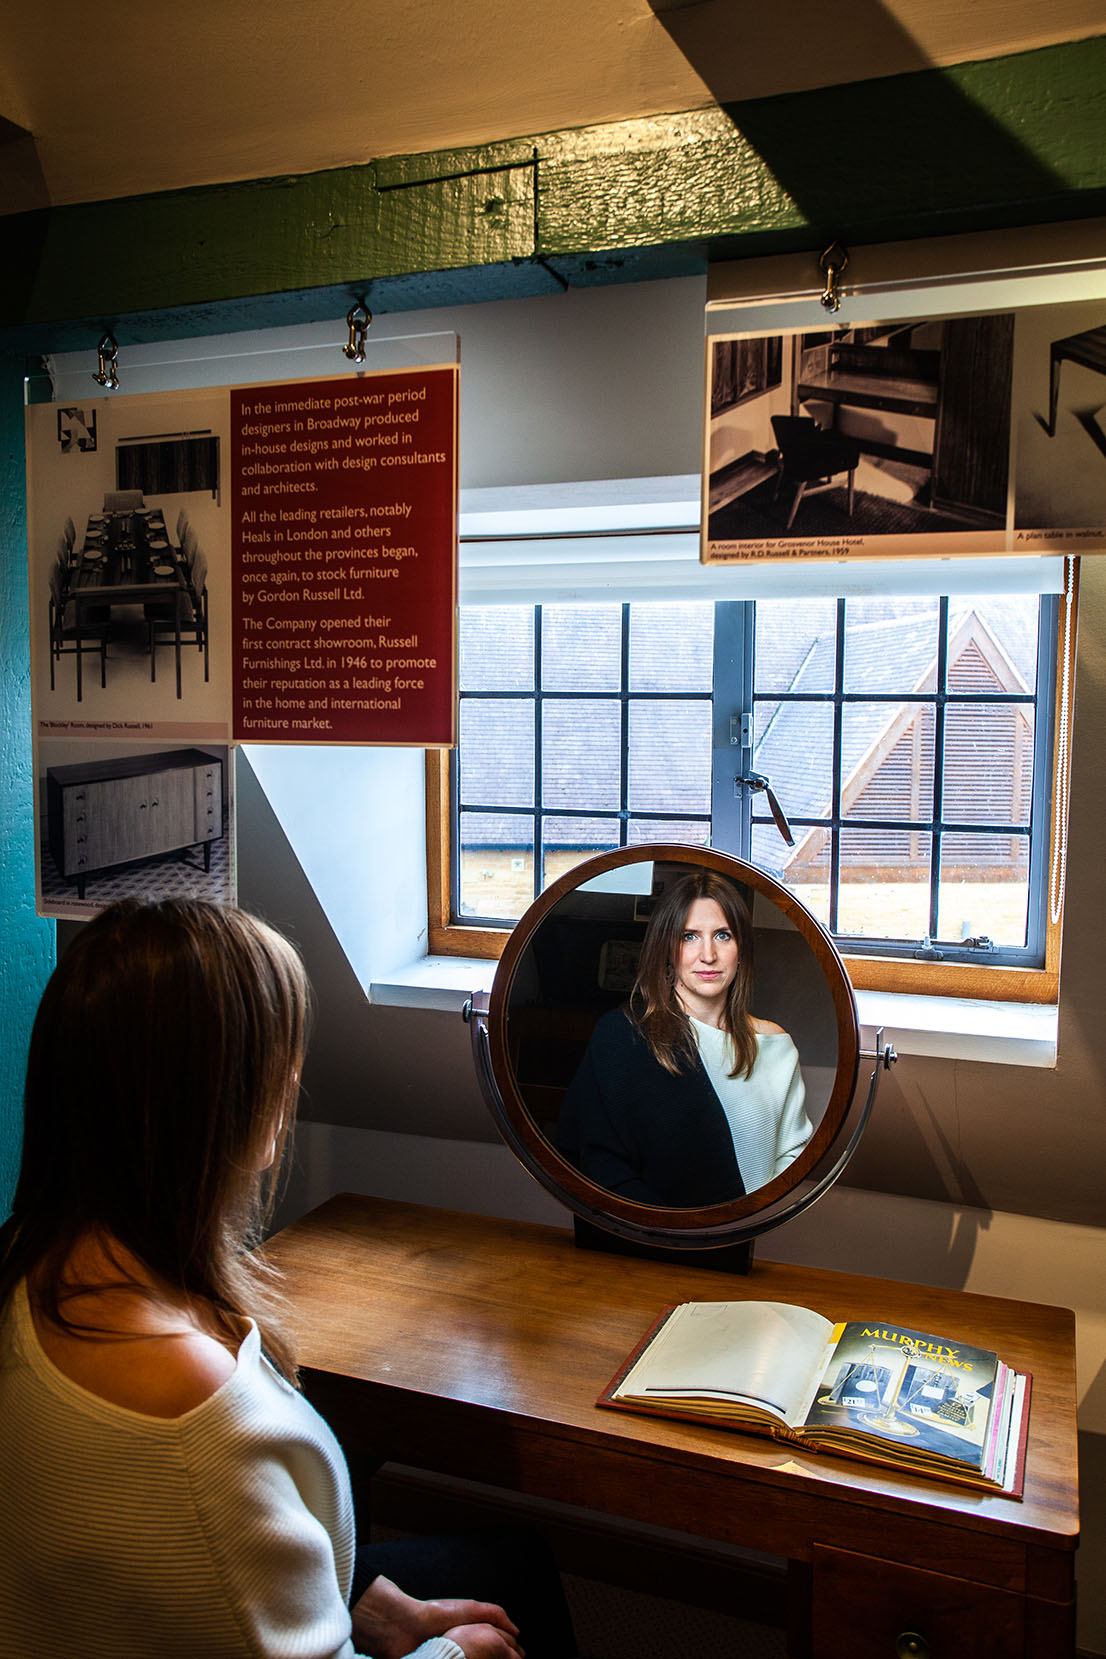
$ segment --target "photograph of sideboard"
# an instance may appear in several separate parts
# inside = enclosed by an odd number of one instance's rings
[[[84,900],[88,878],[115,867],[186,854],[194,849],[203,854],[203,876],[212,875],[212,850],[226,836],[224,762],[220,755],[194,747],[152,753],[119,755],[80,763],[49,767],[45,773],[49,849],[61,879],[76,884],[78,898]]]

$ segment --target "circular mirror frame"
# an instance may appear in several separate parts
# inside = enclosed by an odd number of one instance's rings
[[[585,860],[550,885],[521,917],[505,946],[493,981],[487,1016],[487,1073],[485,1093],[501,1133],[513,1152],[541,1185],[575,1214],[613,1234],[636,1242],[680,1248],[718,1247],[753,1237],[789,1219],[813,1200],[812,1183],[828,1186],[840,1173],[855,1144],[856,1134],[827,1179],[823,1171],[844,1135],[855,1095],[860,1055],[860,1036],[853,990],[840,955],[829,936],[813,916],[783,885],[752,865],[711,848],[664,843],[622,848]],[[656,1207],[625,1199],[596,1185],[563,1157],[537,1127],[520,1095],[509,1055],[506,1020],[517,968],[536,931],[562,898],[595,877],[628,864],[645,862],[705,867],[754,890],[776,906],[808,943],[828,983],[837,1022],[838,1046],[836,1075],[822,1118],[806,1146],[787,1169],[764,1186],[729,1203],[700,1209],[680,1210]]]

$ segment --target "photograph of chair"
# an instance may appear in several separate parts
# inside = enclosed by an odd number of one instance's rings
[[[158,643],[174,643],[191,639],[204,654],[204,680],[209,680],[209,640],[207,620],[207,560],[201,549],[197,548],[190,559],[185,557],[184,587],[170,597],[144,606],[147,629],[151,681],[156,683],[156,656]]]
[[[50,671],[51,690],[55,689],[55,668],[63,655],[78,656],[86,652],[95,652],[100,656],[101,688],[106,687],[107,644],[110,626],[110,614],[97,608],[94,612],[86,609],[78,629],[75,605],[68,592],[64,567],[56,561],[50,573],[49,622]],[[77,701],[82,700],[82,690],[78,684]]]
[[[856,469],[861,455],[858,442],[845,436],[823,429],[810,417],[774,415],[771,422],[779,452],[776,492],[777,498],[784,483],[795,486],[785,526],[790,529],[805,493],[832,488],[839,474],[847,473],[848,517],[853,517]]]
[[[706,437],[708,542],[731,551],[742,542],[840,537],[895,540],[1004,530],[1009,472],[1013,315],[997,314],[978,317],[929,318],[793,333],[753,342],[773,372],[751,372],[735,383],[735,346],[745,343],[741,336],[712,340]]]

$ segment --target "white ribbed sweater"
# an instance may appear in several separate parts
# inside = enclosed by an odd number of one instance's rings
[[[747,1077],[730,1078],[729,1072],[735,1062],[729,1034],[691,1018],[705,1070],[725,1112],[746,1191],[752,1193],[786,1169],[810,1139],[813,1129],[805,1111],[805,1089],[797,1049],[786,1032],[757,1033],[757,1056],[752,1073]]]
[[[235,1372],[210,1398],[177,1419],[162,1419],[119,1408],[82,1388],[54,1367],[38,1343],[24,1285],[18,1286],[0,1327],[0,1657],[6,1659],[272,1659],[355,1659],[347,1601],[353,1571],[354,1521],[348,1475],[339,1445],[319,1415],[264,1359],[255,1325],[239,1349]],[[419,1646],[418,1659],[464,1659],[455,1643],[443,1637]]]

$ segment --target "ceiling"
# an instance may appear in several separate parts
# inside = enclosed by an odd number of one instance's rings
[[[0,10],[0,212],[362,163],[384,155],[431,150],[677,111],[1014,52],[1106,32],[1104,0],[872,0],[781,0],[563,0],[555,6],[522,0],[271,0],[263,9],[250,0],[178,0],[162,9],[147,1],[7,0]]]

